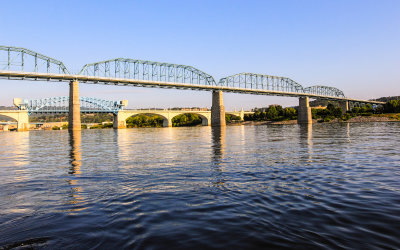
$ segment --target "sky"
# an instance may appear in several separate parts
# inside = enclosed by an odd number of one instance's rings
[[[400,1],[396,0],[203,0],[192,1],[186,0],[77,1],[73,0],[63,1],[21,1],[3,1],[0,8],[0,45],[22,47],[38,52],[62,61],[72,73],[78,73],[85,64],[119,57],[190,65],[212,75],[217,81],[223,77],[243,72],[247,72],[288,77],[304,86],[323,85],[339,88],[350,98],[367,99],[400,95]],[[211,107],[211,93],[204,91],[178,90],[80,84],[80,95],[113,100],[128,100],[130,108]],[[29,99],[68,95],[68,83],[29,81],[13,81],[0,79],[0,105],[11,106],[13,97]],[[226,110],[243,109],[279,104],[283,106],[293,106],[298,104],[297,98],[223,93]]]

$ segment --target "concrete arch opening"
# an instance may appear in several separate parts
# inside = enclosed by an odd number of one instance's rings
[[[17,131],[28,131],[29,129],[29,122],[28,111],[24,110],[3,110],[5,111],[0,111],[0,116],[6,117],[9,120],[15,121],[17,124]],[[8,126],[7,129],[8,131]]]
[[[11,117],[6,115],[1,115],[0,113],[0,131],[9,131],[11,129],[16,128],[17,122],[17,120]]]
[[[125,123],[127,128],[140,127],[146,126],[157,127],[169,127],[170,125],[169,119],[165,116],[160,114],[154,113],[137,113],[131,115],[125,119]]]
[[[226,112],[225,115],[226,122],[228,122],[241,121],[245,118],[243,117],[241,117],[240,114]]]
[[[172,124],[172,126],[177,126],[175,127],[182,126],[194,126],[198,125],[209,126],[211,117],[206,117],[208,116],[199,113],[193,112],[188,113],[182,112],[184,113],[174,115],[171,120]]]

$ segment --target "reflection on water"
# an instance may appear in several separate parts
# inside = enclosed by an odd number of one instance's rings
[[[81,131],[69,131],[70,152],[70,158],[71,166],[69,174],[77,174],[77,175],[81,174],[80,168],[82,164],[81,159],[82,161],[81,144]]]
[[[68,173],[70,178],[66,180],[70,187],[70,189],[67,193],[67,204],[74,206],[65,209],[71,214],[74,212],[81,211],[87,209],[80,203],[84,202],[82,195],[82,188],[79,184],[79,177],[81,174],[82,159],[81,144],[81,131],[68,131],[69,136],[70,154],[70,167]],[[76,206],[79,204],[81,206]]]
[[[225,143],[226,127],[212,127],[212,138],[213,160],[217,165],[220,164],[222,157],[223,159],[225,147]]]
[[[298,126],[300,127],[299,132],[300,130],[300,144],[307,149],[305,153],[304,154],[304,158],[308,160],[310,162],[312,162],[312,151],[313,147],[312,136],[313,125],[311,123],[309,124],[299,124]]]
[[[212,157],[212,161],[213,163],[211,167],[212,171],[212,175],[211,184],[213,186],[219,187],[223,187],[226,181],[223,176],[222,173],[224,170],[224,165],[222,161],[224,157],[225,145],[225,141],[226,127],[212,127],[212,153],[213,151]]]
[[[18,246],[54,249],[110,248],[127,249],[135,248],[156,249],[220,248],[225,249],[278,249],[283,248],[326,249],[347,248],[400,249],[400,227],[400,162],[399,147],[400,123],[371,123],[367,124],[314,124],[310,126],[235,126],[223,128],[200,127],[105,130],[86,130],[70,133],[66,131],[31,131],[27,133],[0,133],[0,249]]]

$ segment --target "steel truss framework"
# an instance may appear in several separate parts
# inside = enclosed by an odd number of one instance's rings
[[[4,70],[23,71],[32,72],[53,73],[66,74],[70,74],[66,67],[62,62],[57,60],[33,51],[23,48],[16,47],[0,46],[0,69]]]
[[[305,88],[304,87],[304,92],[316,95],[328,96],[339,97],[345,97],[344,93],[340,90],[334,87],[330,87],[317,85],[316,86],[312,86]]]
[[[120,58],[88,64],[83,67],[77,76],[70,74],[62,62],[33,51],[24,48],[0,46],[0,71],[5,70],[19,72],[34,73],[60,74],[57,78],[61,79],[64,77],[69,79],[73,78],[80,79],[84,76],[88,78],[82,82],[92,83],[111,84],[120,84],[119,79],[139,81],[132,86],[155,87],[166,87],[192,89],[188,86],[193,86],[193,89],[210,90],[216,89],[217,90],[246,93],[246,89],[249,93],[257,94],[286,95],[292,96],[297,93],[303,96],[310,94],[310,97],[317,98],[331,97],[345,98],[343,92],[336,88],[324,86],[314,86],[305,88],[301,85],[290,78],[250,73],[243,73],[237,74],[223,78],[217,83],[212,76],[191,66],[173,64],[139,60]],[[31,77],[13,78],[8,76],[9,79],[29,79],[38,80],[39,78]],[[147,81],[147,84],[141,84],[140,81]],[[168,83],[163,85],[156,83],[158,82]],[[201,88],[201,86],[209,86],[206,88]],[[126,83],[120,85],[130,85]],[[45,79],[52,80],[46,77]]]
[[[109,60],[85,65],[82,69],[79,74],[82,75],[103,77],[116,78],[121,78],[141,80],[159,81],[179,83],[183,83],[201,85],[216,85],[215,81],[213,77],[195,68],[190,66],[173,64],[139,60],[118,58],[117,59]]]
[[[283,92],[304,93],[303,88],[300,84],[296,82],[289,78],[283,77],[266,75],[250,73],[240,73],[220,79],[219,84],[221,86],[236,88],[252,89],[267,90]]]
[[[69,97],[51,97],[53,98],[48,98],[29,100],[23,100],[23,104],[22,104],[17,108],[21,109],[28,109],[28,114],[41,113],[69,113]],[[112,101],[95,98],[89,97],[79,97],[81,108],[81,112],[86,113],[112,113],[116,114],[124,108],[120,101]]]

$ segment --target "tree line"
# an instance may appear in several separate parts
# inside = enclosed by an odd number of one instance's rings
[[[297,110],[294,108],[283,108],[282,106],[278,105],[270,105],[269,107],[263,110],[257,109],[256,108],[254,114],[245,114],[244,119],[246,121],[278,121],[289,120],[293,120],[297,119]]]
[[[316,119],[320,122],[328,122],[336,118],[343,120],[347,120],[353,117],[360,116],[371,116],[375,114],[392,113],[400,113],[400,100],[390,100],[383,105],[375,106],[368,104],[358,107],[359,106],[353,107],[349,112],[343,113],[342,107],[339,107],[337,102],[335,103],[328,103],[326,108],[312,108],[312,118]],[[271,105],[265,109],[255,109],[255,114],[246,114],[244,118],[245,121],[273,121],[296,120],[298,112],[296,108],[283,108],[279,105]]]

